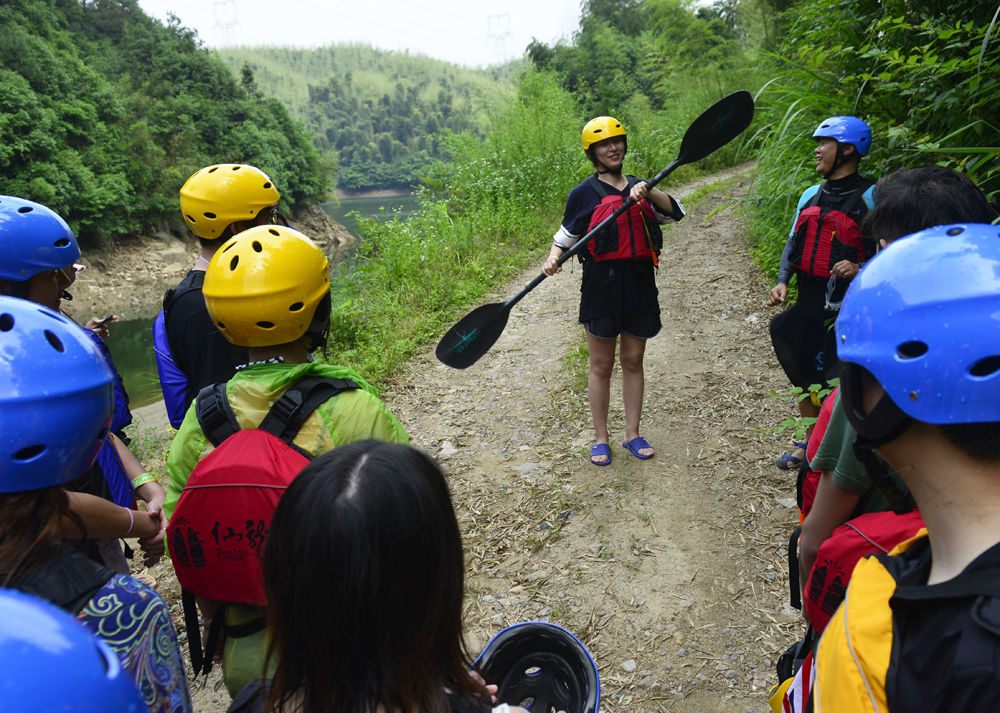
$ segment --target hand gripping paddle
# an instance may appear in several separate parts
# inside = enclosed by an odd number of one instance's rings
[[[754,101],[748,91],[738,91],[723,98],[700,115],[691,125],[683,137],[679,154],[675,160],[648,182],[649,187],[653,187],[680,166],[700,160],[726,144],[741,133],[749,126],[754,114]],[[488,304],[475,309],[450,328],[437,345],[436,356],[444,364],[454,368],[464,369],[473,364],[492,347],[504,330],[512,307],[547,277],[542,272],[520,291],[505,302]],[[636,202],[630,197],[617,209],[574,244],[556,262],[560,265],[581,250],[592,237]]]

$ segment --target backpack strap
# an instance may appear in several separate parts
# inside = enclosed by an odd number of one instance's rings
[[[611,195],[611,191],[608,185],[602,181],[599,180],[596,173],[590,175],[587,180],[591,186],[602,198],[602,199]],[[630,191],[632,187],[642,180],[632,176],[626,176],[627,183],[626,190]]]
[[[790,604],[794,609],[802,610],[798,555],[798,547],[802,528],[800,524],[794,528],[789,538],[787,553],[787,562],[788,568]]]
[[[598,194],[602,199],[609,196],[610,192],[606,184],[599,180],[596,173],[590,175],[587,180],[589,184]]]
[[[200,621],[199,619],[195,596],[190,590],[182,587],[182,602],[185,626],[188,635],[189,653],[192,664],[193,673],[196,677],[203,672],[203,667],[207,665],[206,674],[211,668],[211,662],[212,656],[205,657],[203,653]]]
[[[227,438],[242,429],[239,424],[226,396],[226,382],[215,384],[201,388],[196,398],[196,414],[199,425],[212,444],[217,447]]]
[[[54,557],[32,571],[13,585],[15,589],[40,597],[75,615],[81,611],[99,590],[103,588],[115,573],[98,564],[68,545],[61,545]]]
[[[318,406],[343,391],[360,388],[354,381],[347,379],[312,377],[301,380],[288,388],[273,405],[258,428],[274,435],[290,445],[307,419]]]

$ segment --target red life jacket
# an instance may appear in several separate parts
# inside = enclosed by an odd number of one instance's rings
[[[820,547],[816,560],[805,583],[803,608],[806,616],[818,634],[823,632],[831,617],[843,598],[855,566],[860,559],[869,554],[881,552],[887,553],[899,544],[913,537],[924,525],[920,512],[913,510],[905,514],[897,514],[890,511],[866,513],[846,522],[835,529],[831,535]]]
[[[797,269],[815,277],[827,279],[831,276],[831,269],[838,262],[845,259],[860,264],[870,257],[857,222],[849,216],[863,196],[866,188],[862,187],[853,192],[841,208],[822,207],[818,204],[824,188],[820,187],[799,213],[796,220],[794,249],[790,257],[791,264]]]
[[[588,252],[587,258],[599,261],[649,259],[658,264],[657,256],[662,246],[662,235],[655,221],[655,213],[646,198],[631,206],[592,238],[587,244]],[[619,193],[611,191],[608,185],[599,180],[594,174],[588,180],[592,186],[603,198],[594,209],[588,227],[588,232],[604,220],[626,201]],[[640,179],[628,177],[628,190],[632,188]],[[654,230],[650,230],[647,219],[653,223]]]

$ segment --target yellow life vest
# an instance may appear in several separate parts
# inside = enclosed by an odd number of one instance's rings
[[[890,601],[898,583],[877,558],[869,556],[859,561],[854,570],[844,601],[827,625],[816,654],[815,679],[812,690],[815,713],[888,713],[885,689],[886,675],[889,667],[893,642],[893,619]],[[896,555],[907,550],[917,541],[927,536],[927,529],[922,529],[917,535],[895,547],[890,554]]]

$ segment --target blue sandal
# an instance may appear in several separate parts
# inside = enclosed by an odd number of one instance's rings
[[[606,466],[611,464],[612,460],[612,456],[610,447],[608,443],[597,443],[590,447],[590,453],[591,463],[596,466]],[[606,456],[607,460],[600,462],[592,460],[598,456]]]
[[[653,448],[642,436],[638,436],[628,441],[623,441],[622,446],[630,451],[633,456],[640,459],[647,459],[651,458],[656,454],[644,455],[639,453],[639,449]]]
[[[794,456],[792,452],[787,452],[777,459],[777,466],[783,470],[792,470],[796,469],[801,465],[802,459]],[[807,444],[793,441],[793,445],[797,448],[805,449]]]

